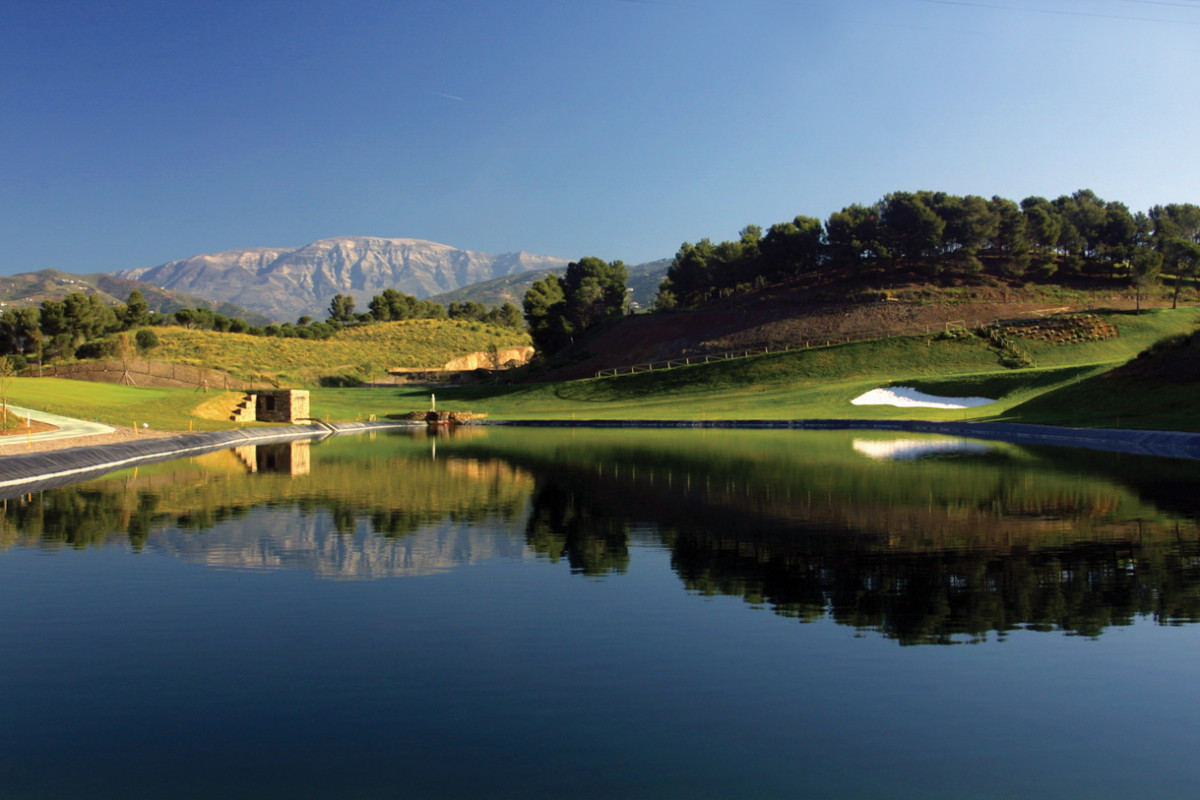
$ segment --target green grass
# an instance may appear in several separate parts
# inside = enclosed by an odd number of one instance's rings
[[[1192,330],[1200,320],[1197,308],[1141,314],[1107,314],[1122,333],[1116,340],[1067,345],[1029,344],[1041,367],[1021,370],[999,369],[997,353],[978,337],[950,340],[933,337],[903,337],[741,359],[658,372],[562,383],[436,390],[439,410],[470,410],[503,419],[714,419],[862,418],[955,420],[972,419],[1048,422],[1048,417],[1025,404],[1039,396],[1077,386],[1093,386],[1089,381],[1167,335]],[[378,418],[429,408],[430,389],[331,390],[314,393],[313,406],[315,415],[333,419]],[[930,394],[995,397],[998,402],[967,410],[903,409],[887,406],[852,406],[849,401],[863,393],[888,384],[913,386]],[[1098,414],[1076,418],[1064,410],[1055,417],[1055,424],[1100,425],[1117,423]],[[1169,422],[1172,429],[1192,429],[1177,414],[1158,418],[1147,414],[1139,423],[1146,428]],[[1146,408],[1155,408],[1153,396],[1144,401]]]
[[[991,417],[1006,413],[1015,405],[1040,393],[1071,384],[1093,369],[1065,368],[1023,371],[1019,377],[1006,373],[1003,377],[1012,380],[1010,389],[999,401],[982,409],[950,410],[851,405],[851,399],[889,382],[882,376],[855,379],[802,382],[783,381],[706,387],[693,384],[664,389],[645,379],[616,393],[604,384],[618,379],[487,389],[436,389],[438,410],[464,410],[488,414],[490,418],[521,420],[537,419],[582,420],[705,420],[810,418],[923,419],[952,420]],[[368,388],[314,391],[313,415],[327,419],[352,419],[381,418],[430,408],[430,389],[373,390]],[[971,386],[972,380],[990,377],[986,375],[964,376],[962,383],[948,378],[939,384],[944,391],[959,393]],[[917,381],[895,381],[911,385]]]
[[[494,419],[700,420],[820,418],[928,419],[935,420],[989,419],[1083,426],[1123,426],[1200,431],[1190,412],[1197,405],[1186,385],[1173,392],[1157,387],[1123,384],[1115,395],[1100,376],[1163,337],[1193,330],[1200,321],[1200,308],[1106,315],[1121,331],[1119,339],[1071,345],[1028,344],[1040,367],[1010,371],[998,367],[998,354],[981,338],[945,339],[927,336],[903,337],[741,359],[658,372],[569,382],[461,388],[317,389],[312,392],[312,415],[327,420],[383,419],[430,408],[430,392],[436,392],[438,409],[482,412]],[[46,379],[18,379],[10,392],[10,402],[70,415],[126,425],[146,421],[153,427],[187,429],[189,424],[206,429],[230,427],[228,423],[195,420],[190,411],[209,396],[187,389],[149,389]],[[937,395],[995,397],[997,402],[965,411],[852,405],[849,401],[861,394],[887,384],[906,385]]]
[[[1121,382],[1113,386],[1103,373],[1039,394],[1009,408],[1008,414],[1024,421],[1055,425],[1189,431],[1200,431],[1200,402],[1195,381],[1173,385],[1156,382],[1151,385]]]
[[[10,404],[81,419],[96,420],[107,424],[139,427],[144,423],[153,428],[165,430],[221,430],[236,427],[234,423],[199,419],[189,414],[192,409],[212,396],[192,389],[151,389],[120,385],[48,378],[18,378],[12,380],[7,395]]]

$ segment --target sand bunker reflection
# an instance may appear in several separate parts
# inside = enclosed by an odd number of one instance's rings
[[[852,443],[853,450],[875,460],[909,460],[938,455],[976,455],[989,452],[993,447],[983,442],[960,439],[918,439],[914,438],[882,440],[855,438]]]

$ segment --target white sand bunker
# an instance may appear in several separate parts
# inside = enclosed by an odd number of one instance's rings
[[[920,407],[950,409],[961,409],[980,406],[995,402],[994,399],[975,397],[942,397],[925,394],[910,387],[896,386],[872,390],[850,401],[855,405],[890,405],[898,407]]]

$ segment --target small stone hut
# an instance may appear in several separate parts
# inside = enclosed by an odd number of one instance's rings
[[[255,405],[255,416],[258,421],[271,422],[292,422],[310,418],[310,394],[308,390],[280,389],[276,390],[258,390]]]

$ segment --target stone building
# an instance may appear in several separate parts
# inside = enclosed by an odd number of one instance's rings
[[[277,390],[258,390],[255,405],[255,416],[258,421],[271,422],[292,422],[310,418],[310,394],[308,390],[281,389]]]

